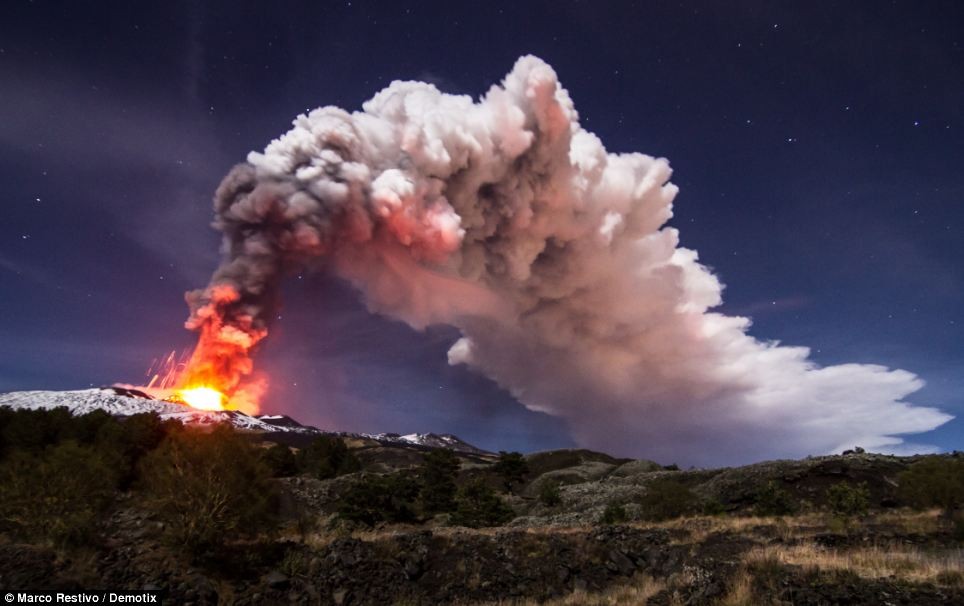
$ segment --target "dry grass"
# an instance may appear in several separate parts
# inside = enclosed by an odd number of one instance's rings
[[[505,601],[481,603],[476,603],[476,606],[621,606],[645,606],[652,597],[667,587],[663,582],[647,576],[638,576],[629,584],[611,587],[601,592],[594,592],[576,591],[564,597],[541,602],[532,599],[516,601]]]
[[[652,523],[630,523],[631,526],[644,529],[649,528],[684,531],[688,534],[685,542],[701,542],[710,535],[719,532],[730,532],[736,534],[752,534],[754,528],[786,541],[793,539],[804,539],[829,530],[834,531],[835,519],[831,514],[824,512],[812,512],[790,516],[773,517],[745,516],[693,516]],[[934,509],[926,511],[901,510],[868,516],[861,521],[861,526],[892,526],[895,530],[908,534],[933,534],[940,529],[940,510]]]
[[[368,529],[350,529],[334,524],[334,516],[324,516],[318,518],[313,530],[302,537],[294,526],[281,532],[282,537],[300,541],[313,548],[324,548],[336,539],[348,537],[368,542],[375,542],[411,533],[429,529],[438,537],[450,537],[471,535],[493,537],[508,533],[523,533],[533,535],[552,535],[575,534],[591,531],[594,527],[589,526],[581,527],[499,527],[475,528],[406,524],[394,524],[390,526]]]
[[[878,578],[893,577],[914,582],[936,582],[942,584],[963,585],[964,581],[961,572],[964,568],[964,549],[953,549],[937,551],[929,551],[892,545],[863,547],[851,549],[831,549],[812,544],[801,544],[792,546],[773,545],[757,549],[749,553],[746,559],[747,563],[776,561],[782,564],[795,565],[818,570],[842,570],[849,571],[863,578]]]
[[[783,517],[735,516],[699,516],[680,518],[657,523],[641,524],[637,523],[631,525],[641,528],[660,528],[668,530],[681,530],[687,533],[686,542],[700,542],[706,539],[709,535],[720,532],[728,532],[738,534],[744,534],[755,528],[766,529],[771,532],[776,531],[777,536],[785,540],[794,538],[810,536],[827,525],[824,514],[813,513]]]
[[[730,580],[728,592],[720,599],[719,606],[757,606],[758,604],[753,595],[752,586],[752,578],[746,570],[743,570]]]
[[[879,514],[871,518],[872,523],[884,525],[890,525],[908,534],[935,534],[941,527],[941,509],[932,509],[923,511],[917,511],[903,510]]]
[[[753,529],[766,530],[785,540],[793,538],[806,538],[827,530],[832,524],[832,518],[828,513],[815,512],[781,517],[740,516],[736,515],[682,517],[660,522],[627,522],[627,526],[640,529],[663,529],[687,532],[686,542],[700,542],[710,535],[719,532],[746,533]],[[863,520],[863,524],[876,524],[892,526],[906,533],[931,534],[940,528],[939,509],[920,512],[903,510],[869,516]],[[328,529],[334,516],[321,516],[318,521],[318,529],[306,541],[319,547],[328,544],[335,538],[347,536],[368,541],[390,537],[410,531],[423,530],[427,526],[399,524],[384,528],[348,531],[336,528]],[[598,529],[596,525],[565,526],[497,527],[472,529],[468,528],[428,525],[435,535],[444,536],[471,534],[485,536],[495,536],[508,532],[523,532],[540,535],[574,534],[588,532]]]

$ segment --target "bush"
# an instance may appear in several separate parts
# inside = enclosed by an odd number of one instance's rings
[[[538,497],[540,502],[547,507],[555,507],[561,504],[562,502],[559,483],[557,481],[550,479],[546,479],[540,483]]]
[[[956,509],[964,505],[964,460],[944,457],[928,457],[915,463],[906,471],[899,476],[899,492],[902,499],[911,506],[921,509],[937,506],[943,510],[945,517],[951,517]]]
[[[476,528],[502,525],[514,518],[514,513],[491,488],[481,479],[477,479],[458,489],[456,501],[456,510],[451,519],[453,525],[463,526]]]
[[[953,529],[953,536],[956,541],[964,541],[964,512],[958,511],[951,514],[951,521]]]
[[[137,466],[142,457],[159,446],[159,445],[168,434],[180,431],[184,428],[178,421],[162,421],[157,413],[140,413],[123,419],[113,419],[98,426],[94,442],[97,447],[118,471],[121,488],[126,488],[136,480]]]
[[[723,503],[714,499],[707,499],[702,502],[701,509],[701,514],[708,516],[720,516],[726,514],[726,509]]]
[[[869,491],[864,483],[857,485],[852,485],[845,482],[839,482],[828,488],[826,494],[828,505],[833,513],[840,516],[862,516],[867,514],[869,505]]]
[[[798,506],[789,492],[779,486],[774,480],[760,487],[755,496],[754,513],[759,516],[775,516],[792,515],[798,510]]]
[[[341,519],[372,526],[380,522],[410,522],[417,519],[414,504],[419,492],[419,484],[401,472],[392,474],[380,475],[367,474],[352,484],[339,501],[338,514]]]
[[[677,480],[668,478],[655,479],[648,484],[646,492],[638,500],[641,510],[641,517],[646,520],[655,521],[666,520],[696,513],[700,510],[701,504],[699,498],[687,487]]]
[[[273,477],[289,477],[294,475],[298,472],[298,467],[296,457],[289,447],[283,444],[277,443],[261,451],[261,458]]]
[[[309,446],[299,452],[298,461],[300,470],[320,479],[329,479],[341,475],[354,472],[361,469],[360,463],[341,438],[329,436],[319,436]]]
[[[115,493],[117,474],[100,453],[90,446],[82,446],[73,441],[68,441],[49,447],[41,454],[33,454],[22,450],[14,452],[0,466],[0,526],[28,540],[47,540],[58,544],[81,543],[89,539],[102,515],[111,503]]]
[[[0,429],[0,443],[3,453],[11,453],[18,450],[38,454],[42,453],[44,449],[72,437],[74,430],[74,419],[66,406],[48,410],[13,410],[7,409],[2,418],[3,425]]]
[[[73,417],[66,432],[71,438],[82,444],[90,444],[94,443],[103,427],[110,425],[116,425],[121,422],[115,418],[104,410],[97,409],[80,416]]]
[[[492,471],[498,474],[502,479],[506,491],[511,493],[514,485],[521,484],[525,481],[525,477],[529,472],[527,462],[521,453],[500,451],[498,461],[492,466]]]
[[[625,522],[628,518],[625,508],[622,504],[615,502],[610,502],[604,510],[599,523],[606,524],[616,524]]]
[[[456,506],[455,499],[457,489],[455,481],[460,465],[458,457],[451,451],[444,449],[435,449],[424,456],[419,475],[421,487],[418,500],[422,511],[427,515],[454,511]]]
[[[168,537],[193,556],[204,555],[222,544],[226,536],[251,535],[273,525],[274,490],[269,481],[269,471],[260,459],[257,448],[227,425],[220,425],[208,434],[198,430],[186,430],[168,435],[159,447],[143,458],[140,465],[143,482],[147,492],[146,507],[166,522]]]

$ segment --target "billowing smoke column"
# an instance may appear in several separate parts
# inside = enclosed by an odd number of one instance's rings
[[[266,335],[283,273],[322,261],[360,288],[371,311],[401,319],[417,328],[439,323],[456,326],[463,335],[449,350],[449,363],[468,365],[501,383],[528,408],[564,417],[581,445],[668,460],[721,463],[767,456],[817,454],[855,444],[881,449],[919,448],[894,436],[933,429],[951,418],[938,410],[910,405],[902,400],[923,384],[914,374],[872,365],[849,364],[822,368],[808,360],[808,349],[758,341],[746,334],[750,321],[709,311],[721,303],[721,284],[692,251],[679,246],[678,231],[667,226],[676,192],[667,161],[640,154],[608,154],[599,138],[581,127],[573,104],[549,65],[532,56],[521,58],[500,86],[493,86],[477,104],[468,97],[442,94],[431,84],[395,81],[353,114],[330,106],[297,117],[291,130],[230,172],[215,195],[216,225],[224,234],[224,261],[205,290],[189,294],[192,313],[187,325],[202,335],[191,369],[222,378],[227,391],[249,395],[258,391],[248,353]]]

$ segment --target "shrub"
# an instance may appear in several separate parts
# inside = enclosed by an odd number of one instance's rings
[[[774,481],[770,481],[759,488],[754,498],[755,504],[754,509],[754,513],[759,516],[775,516],[790,515],[794,513],[798,510],[798,506],[789,492],[782,488]]]
[[[492,466],[492,471],[498,474],[502,479],[506,491],[511,493],[514,485],[521,484],[525,481],[525,477],[529,472],[527,462],[521,453],[500,451],[498,461]]]
[[[341,519],[372,526],[380,522],[410,522],[417,518],[414,504],[419,492],[419,484],[401,472],[383,475],[367,474],[352,484],[339,501],[338,514]]]
[[[460,465],[458,458],[453,452],[445,449],[435,449],[424,456],[419,475],[421,486],[418,500],[422,511],[427,515],[454,511],[456,506],[455,499],[457,489],[455,481]]]
[[[690,489],[677,480],[668,478],[660,478],[649,483],[646,491],[638,500],[641,510],[641,517],[647,520],[658,521],[675,518],[695,513],[700,510],[700,500]]]
[[[289,447],[283,444],[277,443],[261,451],[261,458],[273,477],[287,477],[295,475],[298,471],[298,467],[296,457]]]
[[[109,425],[118,425],[120,422],[104,410],[97,409],[83,415],[72,418],[68,432],[71,437],[81,444],[91,444],[95,442],[102,428]]]
[[[940,507],[946,517],[951,517],[955,509],[964,505],[964,460],[941,457],[927,457],[915,463],[906,471],[899,476],[899,492],[902,499],[911,506],[918,508]]]
[[[560,505],[562,501],[561,497],[559,484],[557,481],[550,479],[546,479],[540,483],[538,497],[540,502],[547,507],[554,507]]]
[[[625,508],[621,503],[613,502],[609,502],[604,510],[600,519],[600,523],[605,524],[616,524],[625,522],[628,518]]]
[[[117,476],[114,470],[94,448],[80,445],[73,441],[68,441],[49,447],[42,454],[32,454],[23,450],[12,453],[0,467],[0,525],[27,540],[45,540],[60,544],[84,542],[89,539],[103,513],[111,503],[115,492]]]
[[[707,499],[702,502],[701,507],[701,514],[709,516],[719,516],[726,513],[726,509],[723,503],[715,499]]]
[[[71,437],[74,420],[66,406],[48,410],[27,410],[23,409],[7,412],[2,419],[4,423],[1,432],[3,451],[7,453],[19,450],[39,454],[47,447]]]
[[[140,413],[123,419],[113,419],[98,426],[94,442],[97,447],[118,471],[121,487],[126,488],[136,479],[137,465],[142,457],[159,446],[166,435],[182,430],[183,426],[177,421],[162,421],[157,413]]]
[[[273,524],[274,491],[269,481],[269,473],[259,456],[256,447],[228,426],[220,425],[208,434],[198,430],[186,430],[170,434],[159,447],[141,460],[141,473],[148,498],[145,505],[166,523],[168,537],[193,556],[204,555],[222,544],[226,536],[251,535]]]
[[[509,521],[514,517],[514,513],[491,488],[481,479],[477,479],[458,489],[456,501],[456,510],[451,519],[451,524],[476,528],[481,527],[497,526]]]
[[[826,492],[827,501],[830,508],[833,513],[840,516],[862,516],[867,514],[869,503],[869,491],[864,483],[855,486],[842,481],[829,487]]]
[[[298,461],[300,470],[320,479],[329,479],[341,475],[358,471],[361,467],[360,463],[341,438],[329,436],[319,436],[309,446],[299,452]]]

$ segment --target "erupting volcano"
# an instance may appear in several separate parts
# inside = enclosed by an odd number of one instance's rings
[[[227,399],[226,395],[213,387],[199,387],[180,389],[175,392],[176,397],[193,408],[201,410],[211,411],[222,410],[226,409]]]
[[[923,385],[914,374],[867,363],[819,367],[806,347],[789,347],[749,335],[750,319],[714,311],[722,302],[722,284],[693,250],[682,247],[678,230],[668,225],[677,191],[667,159],[635,153],[609,153],[599,138],[584,128],[570,96],[548,64],[530,55],[520,59],[506,78],[479,99],[445,94],[427,83],[395,81],[354,112],[327,106],[296,117],[290,130],[226,174],[214,195],[214,226],[222,235],[222,261],[205,288],[187,293],[190,314],[185,327],[198,333],[197,346],[168,384],[174,400],[202,409],[225,408],[255,414],[268,382],[254,370],[252,356],[277,314],[280,285],[286,273],[323,268],[356,286],[369,310],[422,329],[430,325],[453,325],[461,334],[447,352],[450,364],[463,364],[493,379],[530,409],[565,418],[579,445],[672,460],[694,456],[686,444],[714,444],[707,456],[718,462],[836,451],[858,439],[865,447],[903,447],[899,434],[929,431],[951,418],[935,408],[914,406],[903,399]],[[769,435],[748,445],[745,435]]]
[[[262,375],[253,375],[253,365],[249,352],[267,333],[266,328],[257,326],[252,316],[245,312],[237,290],[227,284],[217,284],[210,288],[208,301],[195,309],[185,326],[200,333],[198,342],[193,352],[186,360],[178,361],[173,353],[162,362],[162,368],[151,376],[147,389],[169,400],[183,403],[200,410],[239,410],[252,415],[259,411],[258,402],[267,383]]]
[[[267,335],[267,329],[246,306],[237,290],[229,284],[215,284],[208,289],[206,302],[195,308],[185,326],[200,333],[198,343],[178,381],[179,393],[188,404],[197,408],[210,409],[205,406],[235,409],[251,414],[257,414],[259,400],[266,386],[266,378],[253,374],[253,363],[250,356],[251,349]],[[220,399],[211,395],[218,394]]]

